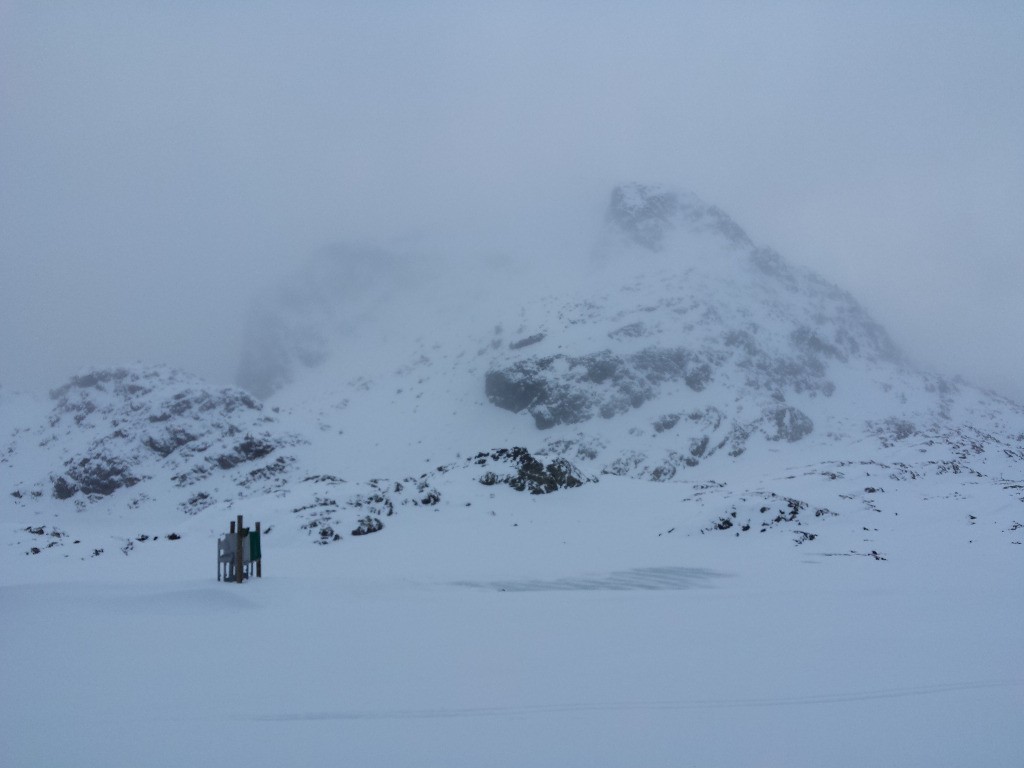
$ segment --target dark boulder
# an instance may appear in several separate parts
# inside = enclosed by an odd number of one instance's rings
[[[485,485],[505,484],[518,491],[528,491],[532,494],[546,494],[562,489],[578,487],[588,482],[597,482],[594,478],[588,476],[566,459],[558,458],[546,464],[532,456],[525,448],[515,447],[510,449],[500,449],[490,452],[479,453],[472,461],[479,466],[499,465],[498,471],[493,469],[486,472],[480,478],[480,482]]]

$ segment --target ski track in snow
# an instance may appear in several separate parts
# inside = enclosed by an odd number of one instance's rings
[[[780,697],[723,699],[702,699],[642,702],[580,702],[529,706],[410,710],[297,713],[286,713],[243,717],[238,719],[250,721],[321,721],[344,720],[392,720],[519,716],[582,712],[731,709],[811,706],[903,698],[934,696],[950,693],[987,689],[1024,687],[1024,680],[1003,681],[974,681],[860,691]]]
[[[615,591],[642,590],[677,590],[711,586],[712,582],[728,575],[710,569],[682,567],[647,567],[612,573],[604,576],[563,578],[548,580],[536,580],[477,582],[468,581],[454,582],[452,585],[492,589],[504,592],[570,591],[610,590]]]

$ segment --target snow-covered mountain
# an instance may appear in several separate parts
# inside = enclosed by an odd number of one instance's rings
[[[0,388],[0,741],[5,766],[180,765],[211,761],[250,766],[336,762],[338,754],[361,765],[775,765],[798,766],[1021,764],[1021,682],[1013,668],[1023,634],[1024,411],[995,394],[916,370],[849,294],[752,242],[726,214],[688,194],[634,185],[615,190],[593,253],[535,254],[515,260],[416,259],[353,246],[325,251],[257,303],[238,388],[213,386],[176,370],[138,365],[81,372],[41,401]],[[228,587],[215,580],[216,540],[238,514],[262,524],[263,578]],[[246,734],[245,748],[225,747],[229,735]]]
[[[639,500],[648,482],[673,482],[685,496],[689,532],[787,530],[799,542],[833,534],[840,549],[865,540],[865,515],[896,514],[892,485],[913,497],[969,498],[968,487],[1001,502],[963,511],[1016,542],[1024,439],[1024,410],[1004,398],[915,369],[850,294],[752,241],[725,213],[687,193],[637,184],[615,188],[594,253],[465,264],[418,260],[358,246],[326,250],[255,306],[239,378],[245,389],[213,387],[177,371],[137,367],[84,372],[53,392],[45,407],[3,394],[0,467],[7,535],[26,552],[39,552],[76,539],[85,516],[108,521],[104,534],[130,541],[156,518],[167,529],[196,516],[219,523],[239,509],[258,510],[266,523],[323,544],[378,530],[405,510],[485,505],[496,483],[541,494],[591,482],[628,483]]]

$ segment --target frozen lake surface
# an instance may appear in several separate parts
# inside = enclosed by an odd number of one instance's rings
[[[354,765],[373,766],[864,766],[1024,765],[1024,679],[1018,662],[1024,638],[1021,550],[1000,539],[975,549],[896,530],[888,560],[842,556],[780,537],[658,537],[666,525],[657,516],[624,532],[614,525],[614,510],[586,501],[590,526],[579,526],[572,495],[540,500],[530,516],[498,508],[495,517],[432,513],[405,518],[385,535],[324,547],[267,536],[264,577],[238,586],[213,580],[214,537],[196,534],[141,553],[82,561],[7,558],[0,594],[0,753],[8,766]]]

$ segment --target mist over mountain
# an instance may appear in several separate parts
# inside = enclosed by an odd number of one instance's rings
[[[237,388],[216,388],[172,369],[133,367],[87,371],[52,392],[49,412],[0,402],[6,445],[0,461],[12,513],[31,517],[45,510],[103,513],[130,527],[159,508],[191,516],[222,515],[240,503],[268,507],[271,518],[322,543],[340,540],[345,532],[375,532],[402,508],[470,503],[477,488],[503,484],[541,494],[611,480],[675,482],[703,488],[696,525],[732,527],[727,508],[744,531],[805,524],[785,504],[857,516],[879,508],[869,477],[878,473],[926,492],[936,476],[967,476],[1014,500],[1024,441],[1024,412],[1018,405],[967,384],[917,370],[849,293],[751,240],[727,213],[688,192],[641,184],[616,186],[591,251],[547,259],[502,260],[492,264],[420,258],[362,246],[336,246],[321,252],[254,304]],[[809,501],[786,493],[788,482],[805,475],[847,481]],[[741,476],[741,488],[707,484],[710,478]]]
[[[416,284],[416,273],[424,271],[411,259],[403,259],[377,248],[340,245],[322,249],[298,271],[257,301],[250,311],[237,380],[238,384],[260,397],[267,397],[288,384],[298,368],[313,368],[323,363],[329,352],[332,340],[339,337],[358,335],[364,321],[373,319],[390,294],[406,292]]]

